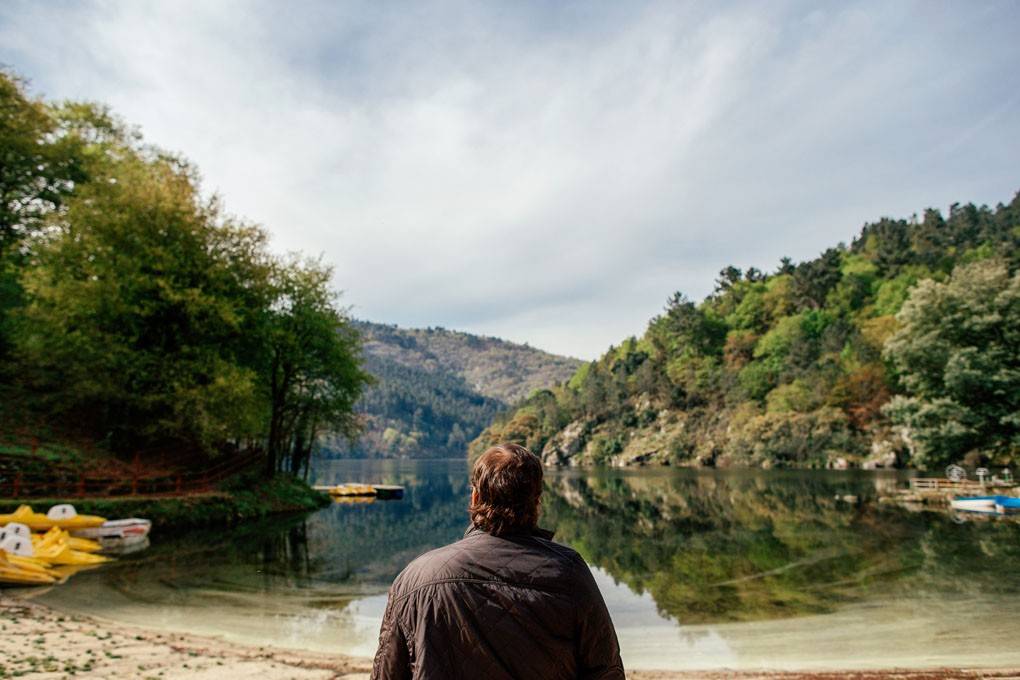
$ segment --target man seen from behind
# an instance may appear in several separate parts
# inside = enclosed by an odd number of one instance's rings
[[[539,458],[521,446],[506,444],[490,448],[474,464],[471,475],[472,492],[469,510],[472,523],[462,540],[419,556],[402,571],[390,589],[372,674],[372,680],[569,680],[578,679],[625,680],[615,628],[589,568],[574,550],[552,541],[552,534],[537,527],[543,472]]]

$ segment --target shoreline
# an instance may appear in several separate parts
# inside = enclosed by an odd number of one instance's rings
[[[0,677],[19,677],[41,680],[74,677],[132,678],[170,680],[206,680],[249,677],[270,680],[369,680],[371,659],[335,654],[229,642],[217,637],[159,631],[61,611],[0,591]],[[942,668],[853,671],[729,671],[724,669],[703,671],[628,671],[628,680],[721,680],[726,677],[747,680],[867,680],[933,680],[975,678],[1020,678],[1020,668]]]
[[[314,490],[302,480],[289,475],[280,475],[268,480],[239,477],[215,489],[199,493],[155,495],[130,495],[106,497],[101,496],[0,499],[0,514],[14,512],[20,505],[27,505],[44,514],[47,508],[63,503],[72,504],[79,514],[96,515],[110,519],[137,517],[150,519],[153,529],[163,533],[172,533],[199,528],[214,528],[264,520],[276,516],[312,512],[329,506],[332,501],[327,495]]]

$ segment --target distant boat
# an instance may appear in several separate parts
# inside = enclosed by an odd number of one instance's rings
[[[953,510],[987,514],[1009,514],[1020,513],[1020,498],[1001,495],[994,496],[980,496],[958,497],[949,502]]]
[[[327,485],[313,486],[315,490],[327,493],[335,498],[362,497],[372,497],[381,500],[397,500],[402,498],[404,494],[404,487],[397,485],[367,484],[339,484],[337,485]]]
[[[339,484],[330,486],[317,486],[313,487],[315,490],[327,493],[332,496],[347,497],[369,496],[372,497],[376,496],[376,490],[372,485],[364,484]]]
[[[996,502],[996,511],[1000,514],[1015,514],[1020,513],[1020,498],[1004,497],[1000,496]]]
[[[403,498],[404,492],[404,487],[397,485],[373,485],[376,492],[376,496],[381,500],[398,500]]]
[[[969,497],[959,497],[952,500],[949,505],[955,510],[989,514],[996,514],[996,496],[973,496]]]

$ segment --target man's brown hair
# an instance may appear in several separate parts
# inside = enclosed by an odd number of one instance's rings
[[[539,508],[539,499],[542,491],[543,469],[539,458],[525,448],[515,444],[502,444],[490,448],[480,456],[473,466],[471,476],[472,487],[477,491],[477,499],[469,508],[472,523],[477,527],[493,535],[502,535],[518,531],[528,531],[534,529],[537,523]]]

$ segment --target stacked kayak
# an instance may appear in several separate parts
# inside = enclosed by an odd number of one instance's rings
[[[107,557],[95,554],[102,548],[97,542],[71,536],[65,531],[55,527],[41,536],[33,536],[32,541],[34,554],[38,559],[53,565],[89,566],[109,561]]]
[[[63,582],[66,578],[80,569],[93,567],[108,562],[111,558],[97,553],[102,550],[145,541],[151,525],[150,521],[136,518],[109,522],[103,517],[77,514],[73,506],[64,504],[52,507],[46,514],[36,513],[28,505],[22,505],[14,513],[0,514],[0,584],[27,585],[42,585]]]
[[[46,585],[55,583],[58,579],[57,574],[50,569],[38,566],[34,563],[24,563],[12,560],[4,549],[0,549],[0,584],[27,585]]]
[[[992,496],[979,496],[957,497],[950,502],[951,507],[955,510],[967,512],[1002,515],[1020,513],[1020,498],[1000,495]]]
[[[2,531],[4,536],[0,543],[0,582],[21,585],[34,585],[60,582],[76,570],[67,567],[77,568],[97,565],[109,561],[107,557],[93,553],[100,548],[95,542],[72,538],[64,531],[55,527],[42,536],[26,535],[20,528],[26,526],[15,523],[6,525]]]

